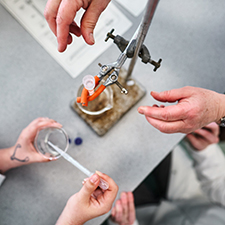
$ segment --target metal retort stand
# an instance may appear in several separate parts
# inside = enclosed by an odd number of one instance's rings
[[[81,108],[76,101],[72,101],[71,106],[88,125],[100,136],[104,135],[115,123],[119,121],[121,117],[133,107],[146,93],[145,88],[139,83],[131,77],[137,58],[140,57],[145,64],[149,63],[153,65],[155,71],[159,68],[162,60],[160,59],[156,62],[152,60],[149,52],[147,48],[143,43],[147,34],[150,25],[159,0],[149,0],[147,4],[146,9],[139,26],[130,41],[125,40],[124,38],[118,35],[114,37],[113,33],[114,29],[108,33],[105,41],[107,41],[111,38],[118,47],[122,53],[121,54],[115,63],[110,64],[106,65],[100,65],[101,69],[98,78],[102,78],[103,76],[108,75],[109,76],[103,85],[106,87],[110,85],[113,93],[113,98],[112,107],[104,112],[98,115],[91,115],[84,112]],[[127,71],[122,67],[122,66],[127,58],[131,58],[131,61]],[[97,107],[103,102],[99,102],[94,105]],[[121,89],[120,90],[116,87],[117,86]],[[117,85],[111,85],[116,83]]]

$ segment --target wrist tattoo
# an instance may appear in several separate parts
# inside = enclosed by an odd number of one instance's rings
[[[21,146],[20,144],[17,144],[14,151],[13,155],[9,158],[11,158],[11,160],[16,160],[20,162],[28,162],[29,161],[29,157],[25,157],[24,159],[20,159],[15,156],[18,149],[22,147]]]

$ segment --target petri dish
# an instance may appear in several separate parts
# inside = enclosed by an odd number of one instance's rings
[[[68,136],[64,129],[60,128],[52,127],[46,127],[44,128],[39,130],[36,136],[34,141],[34,145],[37,151],[41,154],[46,158],[51,159],[49,160],[57,159],[61,156],[59,153],[50,146],[49,146],[48,142],[50,142],[54,145],[58,147],[65,152],[66,152],[69,146],[69,141]]]

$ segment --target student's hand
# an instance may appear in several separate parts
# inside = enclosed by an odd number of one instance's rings
[[[175,105],[166,106],[162,105],[159,108],[157,105],[149,106],[142,106],[138,108],[139,113],[143,114],[146,118],[149,123],[162,132],[167,133],[174,133],[178,132],[185,133],[189,133],[194,131],[212,122],[216,122],[225,115],[225,95],[217,93],[213,91],[205,89],[193,87],[183,87],[183,88],[166,91],[160,93],[156,92],[151,92],[151,95],[157,100],[161,102],[177,102],[177,104]]]
[[[49,159],[44,158],[41,154],[38,153],[33,144],[36,135],[39,130],[45,127],[56,127],[60,128],[63,126],[52,119],[46,118],[37,118],[28,125],[21,133],[19,137],[15,146],[17,149],[15,156],[20,159],[27,158],[29,163],[50,161],[49,160]]]
[[[45,158],[40,154],[38,153],[33,144],[36,135],[39,129],[49,126],[56,127],[62,127],[62,125],[51,119],[45,118],[37,118],[28,125],[21,133],[15,145],[11,147],[6,149],[2,149],[0,152],[1,157],[0,162],[0,171],[3,173],[12,168],[37,162],[44,162],[49,161],[49,160]]]
[[[112,178],[100,172],[97,172],[87,179],[86,178],[83,186],[79,192],[70,197],[63,211],[56,224],[58,225],[73,224],[79,225],[83,224],[87,221],[94,218],[109,212],[116,197],[118,191],[118,187]],[[109,184],[109,188],[104,191],[100,190],[98,187],[100,180],[100,176],[104,180]]]
[[[71,44],[72,40],[71,34],[78,36],[82,35],[86,43],[90,45],[94,44],[94,37],[93,35],[94,29],[100,15],[104,10],[107,6],[110,0],[70,0],[72,1],[64,0],[48,0],[46,6],[44,15],[48,23],[50,28],[53,32],[57,38],[58,44],[58,51],[62,52],[66,50],[67,44]],[[74,21],[76,14],[82,7],[85,11],[80,22],[80,25],[77,25]]]
[[[111,217],[112,221],[120,225],[131,225],[135,222],[136,218],[135,211],[134,198],[132,192],[122,192],[120,196],[120,199],[116,201],[116,203],[112,210],[111,215]]]
[[[208,146],[211,144],[218,143],[219,141],[219,126],[214,122],[206,126],[191,133],[186,136],[195,150],[199,151],[203,150]]]

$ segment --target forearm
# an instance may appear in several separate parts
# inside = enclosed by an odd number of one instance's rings
[[[70,201],[69,199],[61,214],[56,223],[56,225],[82,225],[84,224],[79,217],[81,213],[78,213],[76,209],[75,209],[71,206],[70,205]],[[70,200],[72,198],[71,196]]]
[[[56,225],[83,225],[83,223],[78,223],[74,222],[76,223],[71,223],[69,219],[70,218],[65,218],[65,217],[61,215],[58,220],[57,219]]]
[[[12,163],[10,158],[11,156],[11,154],[13,147],[9,148],[3,149],[0,150],[0,173],[3,174],[8,170],[10,169],[12,165],[10,164]]]
[[[3,174],[7,171],[13,168],[18,167],[22,165],[24,165],[24,161],[17,158],[16,157],[16,151],[18,147],[19,146],[12,146],[12,147],[0,150],[0,173]]]

